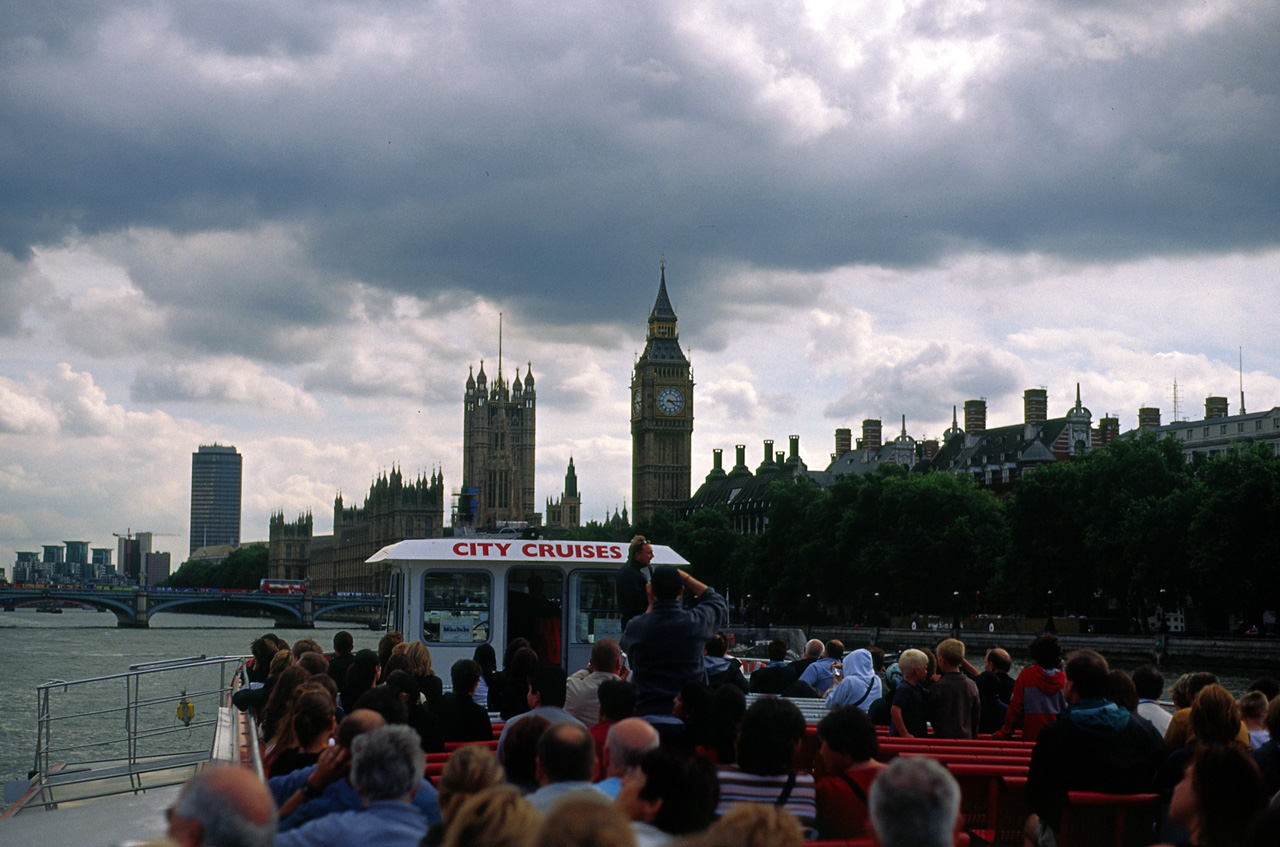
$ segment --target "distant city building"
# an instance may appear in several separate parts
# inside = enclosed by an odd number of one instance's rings
[[[215,445],[200,445],[198,451],[192,455],[191,499],[189,553],[210,545],[230,544],[236,547],[240,542],[242,482],[242,458],[234,446]]]
[[[657,509],[666,508],[677,514],[685,508],[690,498],[692,458],[691,453],[694,418],[694,385],[690,364],[679,344],[678,320],[665,285],[665,263],[665,259],[660,265],[660,284],[657,298],[649,316],[645,348],[635,365],[631,386],[631,430],[633,441],[632,506],[636,520],[652,516]]]
[[[346,592],[383,593],[386,587],[383,571],[365,564],[366,560],[383,547],[406,539],[442,537],[444,526],[444,480],[440,471],[405,482],[399,469],[395,468],[389,473],[382,474],[373,482],[363,505],[346,507],[341,494],[336,495],[334,507],[334,534],[325,536],[314,536],[312,515],[307,512],[294,521],[286,521],[282,512],[274,513],[270,519],[268,547],[268,575],[272,578],[309,580],[312,593]]]
[[[581,517],[581,497],[578,491],[576,473],[572,457],[570,457],[565,478],[565,484],[563,496],[555,499],[547,498],[545,523],[548,528],[565,529],[580,527]]]
[[[151,552],[144,555],[145,585],[150,586],[158,585],[170,576],[171,570],[171,554],[167,552]]]
[[[736,445],[736,464],[728,473],[723,468],[723,451],[718,448],[713,450],[713,467],[700,487],[684,508],[677,511],[677,517],[686,517],[701,509],[718,506],[724,507],[728,512],[734,529],[741,534],[760,534],[768,527],[768,506],[767,489],[773,482],[793,480],[811,475],[799,454],[799,435],[791,435],[789,454],[774,451],[774,440],[768,439],[763,440],[763,459],[754,472],[746,466],[745,445]]]
[[[152,532],[140,532],[128,537],[119,537],[117,547],[117,555],[121,576],[129,582],[141,584],[145,579],[145,556],[152,552]]]
[[[1024,423],[987,429],[985,417],[985,401],[973,400],[965,402],[966,424],[978,430],[967,432],[958,427],[954,414],[952,427],[944,434],[943,443],[931,464],[934,469],[972,475],[980,486],[1001,489],[1009,487],[1023,474],[1035,468],[1076,457],[1101,446],[1101,437],[1092,428],[1092,413],[1081,404],[1078,385],[1075,405],[1062,417],[1047,419],[1047,392],[1043,389],[1029,389],[1024,394]]]
[[[73,580],[89,580],[96,576],[89,559],[89,541],[65,541],[65,558],[64,567],[61,575]]]
[[[882,440],[882,423],[880,419],[867,419],[862,422],[862,437],[855,442],[852,448],[848,447],[849,430],[836,429],[835,437],[837,452],[832,454],[831,461],[827,468],[819,474],[813,474],[814,480],[824,487],[837,478],[848,475],[863,475],[873,472],[882,465],[892,464],[912,469],[923,455],[923,446],[918,447],[916,439],[907,434],[904,415],[900,433],[893,441],[884,444]]]
[[[108,572],[113,567],[112,556],[113,552],[111,548],[91,548],[91,563],[94,569],[96,576],[101,576]]]
[[[1153,424],[1140,428],[1162,437],[1172,437],[1177,440],[1188,458],[1198,453],[1210,456],[1222,455],[1235,446],[1246,446],[1260,442],[1266,444],[1276,453],[1280,455],[1280,407],[1253,413],[1229,415],[1225,397],[1207,397],[1205,418],[1198,420],[1173,422],[1163,426],[1159,424],[1159,410],[1142,410],[1155,412]],[[1126,433],[1130,437],[1137,432]]]
[[[41,554],[37,551],[17,551],[15,563],[13,570],[13,582],[18,583],[32,583],[41,581]]]
[[[469,372],[464,395],[463,478],[453,522],[456,527],[488,528],[541,524],[541,515],[535,511],[534,489],[536,456],[536,390],[530,363],[523,382],[518,368],[513,382],[509,384],[503,376],[500,354],[498,372],[492,384],[488,383],[482,360],[477,375]]]
[[[759,534],[768,527],[768,487],[775,482],[805,478],[824,489],[843,476],[869,474],[886,465],[896,465],[915,472],[935,470],[972,474],[980,485],[996,488],[1010,485],[1019,475],[1035,467],[1071,458],[1099,447],[1101,435],[1091,429],[1091,412],[1081,404],[1078,389],[1075,406],[1060,418],[1047,419],[1047,391],[1033,388],[1024,393],[1024,423],[990,430],[986,426],[986,401],[972,400],[965,402],[965,419],[972,432],[967,433],[958,426],[956,409],[942,443],[932,439],[918,440],[908,434],[904,415],[898,436],[884,443],[882,420],[873,417],[862,421],[862,437],[854,441],[850,428],[837,428],[830,464],[822,471],[809,470],[799,455],[799,436],[790,436],[790,453],[773,452],[773,440],[764,440],[764,458],[754,472],[745,464],[745,446],[736,445],[736,465],[726,473],[720,448],[713,451],[713,467],[700,488],[677,515],[683,518],[702,508],[721,506],[727,509],[735,529],[744,534]]]

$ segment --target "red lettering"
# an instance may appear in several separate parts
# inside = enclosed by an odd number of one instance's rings
[[[575,555],[574,550],[574,546],[570,544],[565,545],[557,544],[555,548],[557,556],[563,558],[571,558]]]
[[[511,545],[510,543],[502,543],[498,542],[494,544],[499,550],[499,555],[505,557]]]
[[[591,545],[581,545],[579,555],[583,558],[590,559],[595,558],[595,548]]]
[[[545,558],[552,558],[555,556],[554,549],[554,545],[548,543],[538,544],[538,556]]]
[[[618,547],[609,548],[604,545],[600,545],[602,552],[607,549],[609,554],[608,558],[618,559],[622,559],[621,549]],[[601,557],[604,558],[603,554]]]
[[[455,555],[462,556],[468,555],[467,546],[466,542],[458,542],[453,545],[453,551]]]
[[[538,555],[537,550],[538,545],[531,543],[526,543],[521,548],[523,555],[527,557],[535,557]]]

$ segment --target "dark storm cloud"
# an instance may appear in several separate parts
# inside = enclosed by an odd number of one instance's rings
[[[805,271],[863,262],[912,267],[967,249],[1032,250],[1084,259],[1256,248],[1276,243],[1280,66],[1271,59],[1280,7],[1251,3],[1196,28],[1189,6],[1085,7],[1042,4],[965,15],[934,7],[911,13],[886,32],[845,24],[821,33],[791,4],[734,13],[684,4],[626,9],[578,5],[549,16],[492,4],[280,3],[226,7],[191,3],[72,7],[54,23],[25,11],[8,19],[0,64],[7,83],[0,93],[0,246],[16,256],[75,232],[92,235],[148,226],[181,234],[278,226],[297,233],[299,256],[225,281],[168,289],[189,304],[171,330],[214,352],[257,341],[262,355],[288,360],[307,354],[265,328],[268,324],[314,327],[341,320],[348,281],[423,295],[458,289],[512,302],[546,323],[610,322],[652,302],[658,252],[666,251],[684,299],[726,265]],[[163,303],[165,287],[143,282],[149,296]]]

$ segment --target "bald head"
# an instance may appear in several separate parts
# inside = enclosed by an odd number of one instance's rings
[[[616,723],[610,728],[607,735],[604,753],[604,764],[607,777],[620,777],[632,768],[638,766],[646,752],[659,747],[659,735],[651,723],[639,718],[627,718]]]
[[[1008,673],[1012,666],[1011,658],[1008,652],[1002,648],[996,647],[988,651],[986,655],[986,670],[994,672],[1001,672]]]
[[[188,780],[171,810],[168,836],[183,847],[271,847],[277,823],[276,809],[271,795],[265,784],[249,770],[231,765],[211,765]]]
[[[349,748],[356,737],[380,728],[386,725],[386,719],[379,713],[370,709],[356,709],[347,715],[338,727],[336,738],[336,743],[340,746]]]
[[[806,643],[804,651],[804,657],[816,659],[822,657],[824,646],[823,642],[816,639],[812,639]]]

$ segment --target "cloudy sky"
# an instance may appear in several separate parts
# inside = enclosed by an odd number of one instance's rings
[[[496,368],[499,313],[504,313],[504,372],[532,363],[539,396],[537,503],[560,492],[569,455],[577,465],[586,518],[601,518],[630,496],[627,381],[658,286],[660,255],[697,381],[694,486],[709,470],[712,448],[745,443],[754,466],[764,439],[798,434],[808,464],[825,466],[836,428],[876,417],[919,438],[940,436],[956,403],[987,397],[990,426],[1020,421],[1023,389],[1047,387],[1051,414],[1062,414],[1080,389],[1095,418],[1114,412],[1128,430],[1145,404],[1182,417],[1201,417],[1206,394],[1226,394],[1238,411],[1240,353],[1248,409],[1280,406],[1280,102],[1280,5],[1242,0],[795,2],[506,3],[295,0],[67,0],[57,11],[20,0],[0,3],[0,567],[17,551],[74,538],[113,547],[112,532],[155,530],[158,548],[186,553],[191,454],[200,443],[233,443],[245,456],[243,537],[265,539],[269,512],[313,510],[325,532],[335,492],[359,498],[379,469],[442,470],[449,488],[461,483],[462,392],[469,364]]]

